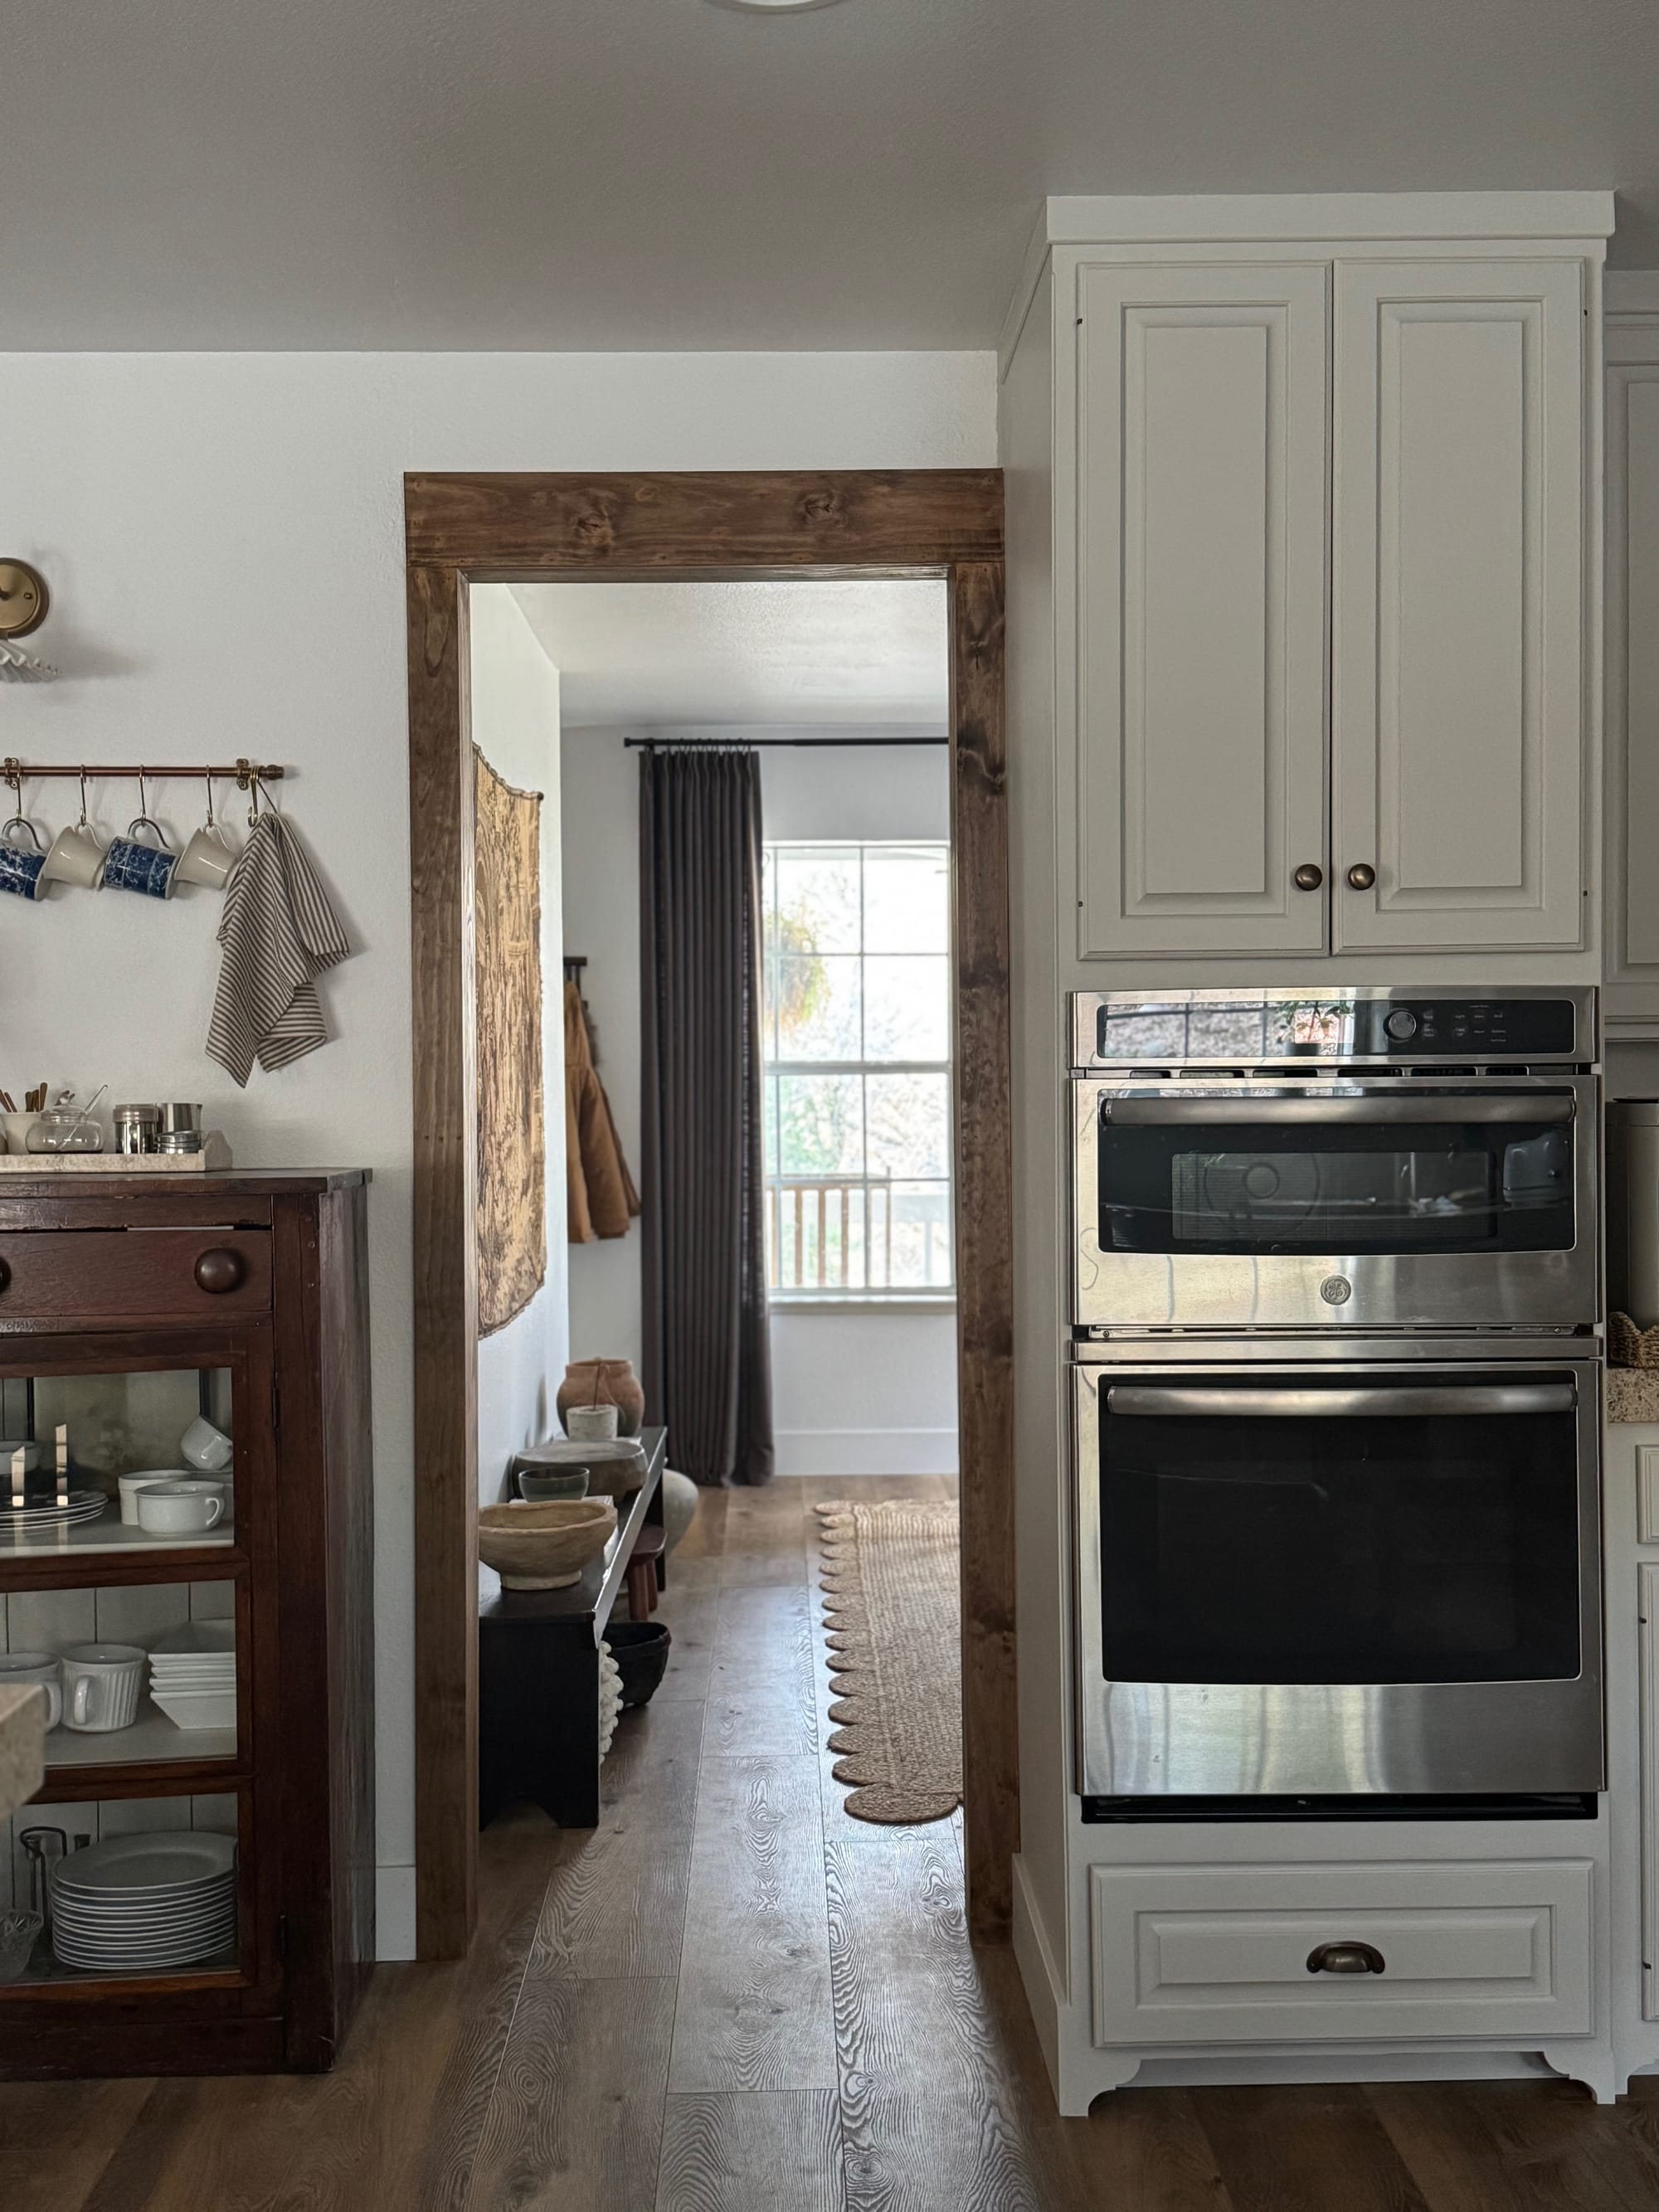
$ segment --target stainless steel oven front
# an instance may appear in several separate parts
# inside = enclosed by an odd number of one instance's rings
[[[1319,994],[1252,992],[1077,994],[1073,1001],[1073,1177],[1074,1204],[1073,1316],[1075,1329],[1590,1329],[1599,1316],[1596,1186],[1600,1148],[1593,992],[1511,992],[1501,1000],[1370,989]]]
[[[1492,1796],[1594,1792],[1603,1784],[1599,1546],[1599,1361],[1528,1339],[1414,1345],[1261,1337],[1199,1355],[1176,1339],[1137,1347],[1081,1346],[1073,1368],[1079,1788],[1085,1799],[1126,1800]]]

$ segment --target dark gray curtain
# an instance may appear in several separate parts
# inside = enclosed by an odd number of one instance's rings
[[[764,1245],[762,1038],[761,800],[758,761],[755,752],[699,744],[641,752],[641,882],[644,1352],[647,1419],[666,1424],[672,1463],[702,1484],[764,1483],[775,1471]]]

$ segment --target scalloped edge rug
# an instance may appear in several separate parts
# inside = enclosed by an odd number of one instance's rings
[[[955,1503],[903,1499],[863,1503],[850,1500],[817,1505],[828,1659],[835,1698],[828,1711],[838,1727],[828,1738],[836,1779],[856,1785],[844,1801],[844,1811],[867,1822],[919,1824],[950,1816],[962,1800],[962,1758],[958,1509]]]

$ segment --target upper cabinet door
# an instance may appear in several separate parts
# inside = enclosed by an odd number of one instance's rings
[[[1583,263],[1564,259],[1336,264],[1334,628],[1335,949],[1577,947],[1583,940],[1584,441]]]
[[[1328,268],[1299,266],[1084,267],[1079,273],[1079,953],[1098,955],[1322,951],[1327,941],[1325,727]]]

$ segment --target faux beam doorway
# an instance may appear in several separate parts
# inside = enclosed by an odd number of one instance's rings
[[[477,1844],[476,1091],[471,884],[474,828],[467,675],[469,583],[942,576],[950,595],[958,1366],[963,1577],[963,1805],[969,1919],[975,1941],[1006,1941],[1018,1830],[1012,1474],[1012,1168],[1001,479],[999,471],[888,472],[415,476],[405,478],[413,975],[416,1510],[416,1872],[419,1955],[436,1959],[464,1953],[476,1919]]]

